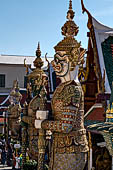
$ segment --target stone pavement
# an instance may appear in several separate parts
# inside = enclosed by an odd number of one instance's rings
[[[0,170],[12,170],[12,167],[8,167],[7,165],[1,165],[0,163]]]

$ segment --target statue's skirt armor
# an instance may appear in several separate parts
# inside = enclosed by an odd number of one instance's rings
[[[51,166],[49,170],[83,170],[85,165],[85,154],[87,153],[76,153],[66,154],[68,153],[62,154],[56,153],[53,160],[53,165],[51,162]]]

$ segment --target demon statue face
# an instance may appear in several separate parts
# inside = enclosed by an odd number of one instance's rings
[[[85,50],[81,48],[77,49],[78,48],[74,48],[70,53],[65,51],[60,51],[56,52],[56,54],[54,56],[54,60],[51,62],[54,70],[55,70],[56,74],[61,80],[62,82],[66,81],[70,81],[76,79],[77,81],[78,73],[78,69],[79,65],[83,59],[83,56],[85,52]]]

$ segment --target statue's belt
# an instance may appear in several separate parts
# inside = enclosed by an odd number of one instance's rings
[[[69,137],[74,136],[85,135],[86,133],[86,129],[74,130],[74,129],[69,133],[54,133],[53,136],[56,137],[60,137],[71,136]]]

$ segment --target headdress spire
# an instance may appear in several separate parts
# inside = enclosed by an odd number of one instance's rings
[[[69,3],[69,10],[72,10],[72,0],[70,0]]]
[[[67,12],[67,17],[68,21],[66,21],[66,22],[62,28],[61,27],[62,31],[62,35],[66,36],[67,37],[73,37],[77,35],[78,31],[78,27],[73,20],[75,12],[73,11],[72,6],[72,0],[70,0],[69,3],[69,10]]]
[[[37,57],[34,62],[34,66],[37,68],[40,68],[40,70],[43,65],[43,62],[41,58],[39,57],[41,56],[40,43],[38,41],[38,46],[36,51],[36,55]]]
[[[38,46],[36,51],[36,55],[38,59],[41,55],[40,44],[38,41]]]
[[[66,22],[61,29],[62,31],[62,35],[64,35],[64,40],[63,40],[57,44],[54,48],[55,48],[55,51],[59,50],[61,51],[65,50],[69,51],[73,48],[71,47],[75,47],[80,46],[79,42],[78,44],[74,37],[75,36],[76,36],[79,30],[78,27],[73,20],[75,12],[73,11],[72,6],[72,0],[69,0],[69,8],[67,12],[67,20]]]
[[[67,18],[70,22],[74,17],[74,15],[75,13],[72,8],[72,0],[70,0],[69,3],[69,9],[67,13]]]

